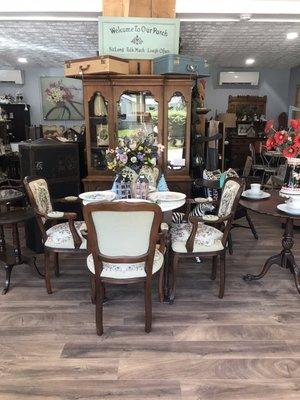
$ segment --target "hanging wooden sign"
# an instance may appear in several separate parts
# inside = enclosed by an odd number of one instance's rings
[[[176,19],[160,18],[131,18],[109,17],[99,17],[99,54],[107,54],[129,59],[150,59],[167,54],[178,54],[180,21]]]

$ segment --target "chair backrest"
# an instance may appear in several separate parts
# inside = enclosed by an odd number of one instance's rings
[[[226,180],[223,188],[219,206],[218,213],[218,217],[227,217],[230,213],[234,213],[238,204],[241,195],[244,189],[245,183],[244,179],[232,177],[227,179]]]
[[[53,211],[48,185],[44,178],[36,177],[24,177],[24,183],[29,199],[31,205],[34,209],[40,213],[46,214]]]
[[[248,177],[250,173],[252,166],[252,161],[253,163],[252,157],[248,156],[247,157],[244,167],[242,175],[244,177]]]
[[[84,216],[87,226],[89,248],[93,255],[95,269],[97,264],[100,272],[102,268],[102,262],[119,263],[131,263],[146,262],[146,273],[152,275],[152,267],[156,242],[161,221],[162,221],[162,212],[160,207],[156,204],[152,204],[144,202],[140,202],[132,203],[123,201],[121,202],[97,203],[89,204],[84,207]]]

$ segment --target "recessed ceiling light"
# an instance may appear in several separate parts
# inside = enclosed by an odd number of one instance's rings
[[[240,20],[243,21],[249,21],[251,20],[251,16],[253,15],[250,14],[241,14],[240,16]]]
[[[234,75],[234,78],[237,79],[238,77],[238,75]]]
[[[22,57],[18,58],[17,62],[18,61],[20,63],[27,63],[27,58]]]
[[[291,32],[287,33],[286,37],[288,40],[292,40],[297,38],[299,36],[297,32]]]
[[[255,59],[251,58],[247,59],[246,59],[245,63],[248,65],[250,65],[254,63],[255,63]]]

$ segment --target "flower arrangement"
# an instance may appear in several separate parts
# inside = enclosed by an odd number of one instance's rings
[[[155,138],[145,134],[145,133],[141,131],[130,137],[125,137],[119,140],[119,146],[114,149],[107,149],[106,154],[107,168],[112,171],[119,172],[125,167],[128,167],[137,172],[145,165],[151,167],[155,167],[157,158],[159,158],[164,149],[163,145],[155,143]]]
[[[290,126],[287,130],[283,130],[279,131],[274,128],[274,124],[272,120],[267,121],[265,128],[265,132],[268,136],[266,143],[267,150],[271,150],[278,149],[285,157],[290,158],[300,158],[300,119],[291,119],[290,122]]]
[[[69,89],[60,83],[56,83],[54,82],[49,85],[45,91],[46,96],[48,101],[53,104],[56,105],[66,102],[69,102],[73,100],[73,95]]]

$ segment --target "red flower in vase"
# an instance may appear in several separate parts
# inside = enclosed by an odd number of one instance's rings
[[[299,149],[293,146],[289,146],[284,149],[282,153],[285,157],[289,158],[293,158],[297,157],[298,153],[299,153]]]
[[[272,128],[273,130],[274,122],[273,120],[268,120],[266,123],[264,131],[266,134],[269,133],[269,132]]]
[[[291,119],[290,121],[290,125],[292,129],[296,132],[298,132],[300,129],[300,119]]]
[[[266,146],[267,150],[273,150],[275,148],[276,144],[276,143],[273,137],[269,137],[266,142]]]
[[[300,134],[296,135],[294,138],[294,142],[293,146],[299,149],[300,149]]]
[[[285,131],[277,131],[274,136],[275,141],[277,145],[281,145],[285,143],[288,137],[288,133]]]

